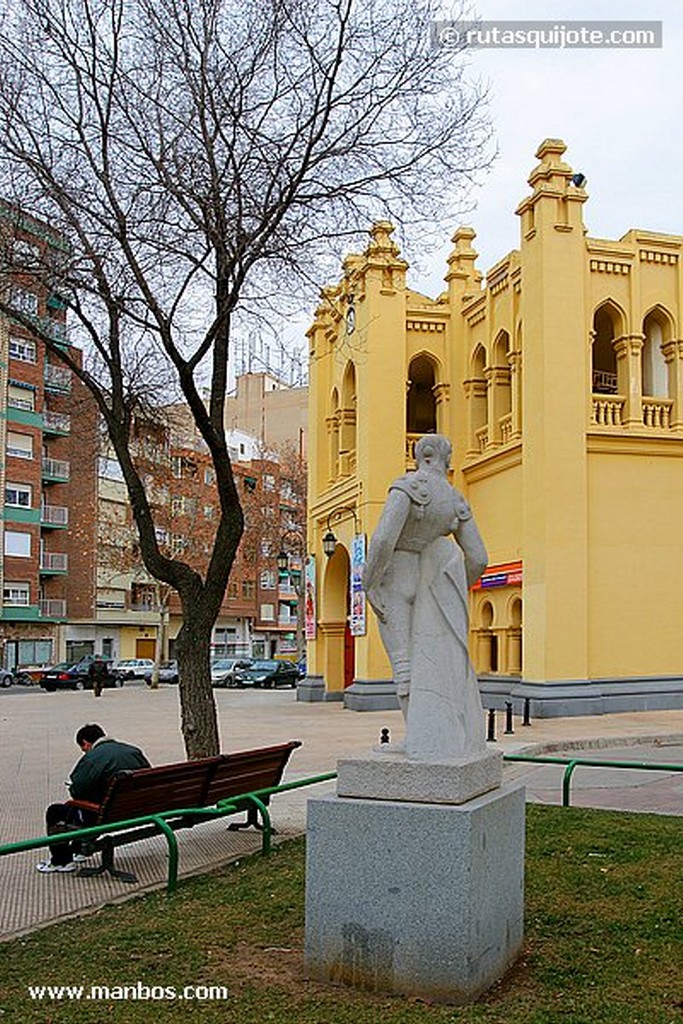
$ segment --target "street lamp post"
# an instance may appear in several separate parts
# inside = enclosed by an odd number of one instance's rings
[[[327,518],[327,531],[322,540],[323,551],[328,558],[332,557],[336,549],[337,539],[332,530],[332,522],[343,518],[347,515],[352,515],[354,523],[354,533],[358,535],[359,529],[358,518],[356,514],[355,509],[350,506],[340,506],[332,511]]]

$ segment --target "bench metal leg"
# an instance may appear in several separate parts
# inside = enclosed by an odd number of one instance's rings
[[[249,802],[246,822],[233,824],[228,826],[229,829],[236,828],[243,828],[250,824],[262,832],[262,852],[265,856],[270,853],[271,845],[271,836],[275,831],[272,825],[269,812],[265,802],[253,794],[250,794],[245,797]],[[257,821],[259,813],[261,818],[261,822]]]
[[[227,830],[234,831],[244,829],[248,827],[252,827],[259,831],[264,831],[264,826],[259,819],[257,806],[252,802],[247,809],[247,816],[244,821],[231,823],[227,826]],[[271,834],[277,834],[277,830],[271,825],[270,830]]]
[[[101,864],[97,867],[89,867],[81,868],[78,872],[79,877],[90,877],[100,875],[107,872],[113,877],[129,883],[133,883],[138,881],[137,876],[133,873],[120,870],[115,867],[114,862],[114,843],[109,839],[105,838],[102,842],[101,859]]]

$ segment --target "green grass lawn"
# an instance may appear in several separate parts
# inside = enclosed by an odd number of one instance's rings
[[[188,1021],[222,1024],[488,1024],[683,1024],[683,944],[681,819],[530,805],[527,822],[526,940],[523,956],[507,977],[476,1004],[461,1008],[432,1005],[402,997],[374,996],[305,981],[302,960],[304,904],[303,840],[286,843],[270,858],[253,857],[215,874],[183,882],[173,899],[156,892],[0,946],[0,1022],[89,1024]],[[27,986],[78,986],[103,985],[115,988],[139,983],[146,987],[225,986],[228,997],[218,1000],[31,1000]]]

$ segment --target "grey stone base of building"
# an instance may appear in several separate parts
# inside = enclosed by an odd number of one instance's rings
[[[392,680],[356,680],[343,693],[344,706],[350,710],[361,711],[396,710],[399,708],[395,685]]]
[[[627,712],[683,709],[683,677],[608,678],[595,680],[573,680],[557,682],[528,682],[516,677],[501,677],[489,675],[478,677],[484,708],[504,709],[506,701],[512,701],[514,714],[522,715],[526,698],[530,701],[531,718],[572,717]]]
[[[305,961],[306,976],[375,992],[392,992],[447,1003],[464,1003],[474,1000],[498,980],[521,952],[523,938],[524,788],[507,785],[459,806],[358,799],[337,796],[308,800]]]
[[[297,683],[297,701],[306,702],[326,702],[335,701],[340,702],[343,698],[343,693],[339,691],[326,691],[323,676],[308,676]]]

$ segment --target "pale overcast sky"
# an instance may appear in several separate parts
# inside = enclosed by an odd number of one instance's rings
[[[526,178],[537,162],[534,154],[544,137],[562,138],[567,146],[564,161],[587,177],[588,201],[582,209],[590,236],[617,239],[632,227],[683,235],[682,172],[683,44],[683,3],[679,0],[516,0],[473,0],[473,7],[483,21],[546,21],[561,25],[569,21],[662,21],[664,46],[660,49],[479,49],[470,51],[471,72],[489,83],[492,125],[498,156],[492,168],[470,195],[471,212],[458,222],[443,225],[442,245],[417,252],[412,245],[403,253],[411,265],[407,282],[413,288],[435,298],[445,287],[446,259],[452,248],[450,237],[461,222],[474,227],[479,268],[483,273],[519,243],[517,205],[530,191]],[[291,319],[280,340],[287,349],[304,351],[305,335],[313,310]]]
[[[530,191],[525,179],[537,162],[533,154],[544,137],[561,137],[567,145],[566,162],[586,175],[589,199],[584,208],[584,219],[591,237],[618,238],[632,227],[683,235],[681,144],[681,120],[683,92],[683,6],[679,0],[656,0],[652,3],[611,0],[476,0],[475,6],[482,20],[547,20],[561,24],[568,21],[647,20],[663,22],[663,49],[471,50],[472,68],[490,83],[493,126],[499,155],[494,167],[472,197],[477,206],[466,219],[477,232],[475,247],[480,254],[479,267],[484,271],[519,243],[516,205]],[[443,249],[428,271],[411,273],[411,285],[433,296],[442,289],[443,263],[450,249],[450,231],[445,230]]]

